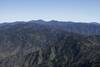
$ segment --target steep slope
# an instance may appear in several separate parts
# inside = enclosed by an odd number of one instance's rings
[[[45,23],[44,21],[38,20],[40,21],[34,21],[34,24],[33,21],[27,22],[21,22],[2,24],[0,26],[0,67],[100,67],[100,32],[94,34],[96,35],[91,34],[93,35],[86,34],[90,36],[88,36],[84,35],[80,32],[81,33],[77,33],[74,31],[70,31],[70,33],[67,29],[67,24],[65,23],[54,23],[54,20],[53,23]],[[89,29],[92,28],[94,28],[91,30],[95,31],[95,25],[92,24],[93,26],[94,27],[90,26]],[[69,24],[76,24],[74,23],[67,23]],[[85,28],[84,25],[83,23],[83,27]],[[98,27],[99,29],[99,25],[97,25]],[[85,33],[85,29],[83,30]],[[82,25],[81,23],[80,28]],[[72,25],[69,27],[74,26]],[[87,31],[91,32],[90,30]],[[87,29],[89,28],[87,27],[86,27]]]

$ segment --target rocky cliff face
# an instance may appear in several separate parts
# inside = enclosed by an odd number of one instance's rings
[[[79,33],[66,30],[64,30],[68,28],[62,28],[61,29],[61,24],[60,22],[60,26],[55,24],[54,25],[54,20],[52,24],[43,22],[44,21],[38,21],[39,23],[31,21],[32,22],[25,22],[17,23],[19,22],[14,23],[2,24],[0,26],[0,67],[100,67],[100,36],[99,32],[96,32],[96,34],[86,35],[86,33],[84,32],[85,34],[82,34],[79,30]],[[90,28],[92,27],[94,30],[95,24],[94,26],[90,24]],[[68,26],[67,25],[66,23],[62,23],[62,27],[64,25]],[[100,26],[100,25],[96,25],[98,26],[98,29]],[[85,29],[83,31],[87,31]],[[83,24],[84,29],[85,28],[84,26]],[[72,29],[74,29],[73,27]],[[100,29],[98,30],[99,31]]]

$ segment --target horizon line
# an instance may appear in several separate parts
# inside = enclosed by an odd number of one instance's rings
[[[40,21],[49,22],[53,21],[62,22],[67,22],[80,23],[95,23],[95,24],[100,22],[96,22],[92,21],[94,22],[90,21],[91,22],[87,21],[74,21],[62,20],[55,20],[53,19],[49,20],[39,19],[35,19],[33,20],[18,20],[6,21],[0,21],[0,23],[8,23],[21,22],[25,22],[36,21]]]

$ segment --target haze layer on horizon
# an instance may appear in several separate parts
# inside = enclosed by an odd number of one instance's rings
[[[19,21],[35,20],[39,19],[48,20],[54,20],[69,21],[87,22],[100,22],[100,13],[99,15],[100,9],[100,0],[0,0],[0,22],[4,22]]]

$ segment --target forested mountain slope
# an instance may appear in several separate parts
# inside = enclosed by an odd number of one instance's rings
[[[0,67],[100,67],[100,25],[98,24],[77,23],[67,22],[66,23],[64,22],[53,21],[47,22],[40,20],[36,21],[22,22],[10,23],[6,23],[0,24]]]

